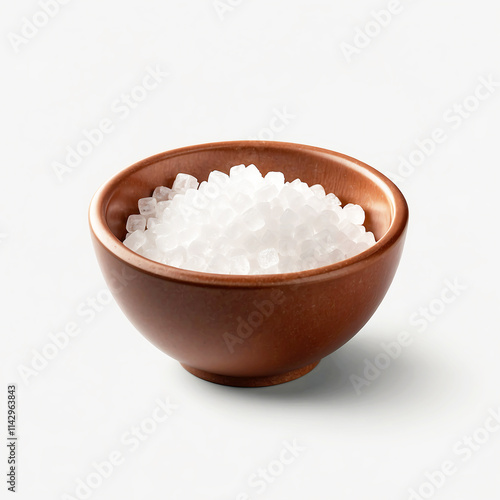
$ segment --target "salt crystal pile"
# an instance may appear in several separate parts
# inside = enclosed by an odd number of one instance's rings
[[[231,167],[229,175],[215,170],[210,173],[208,180],[199,184],[195,176],[179,173],[171,188],[158,186],[150,197],[140,199],[138,203],[139,214],[129,215],[126,228],[128,233],[124,242],[128,248],[149,259],[180,268],[210,273],[243,275],[285,273],[307,270],[332,264],[353,256],[367,249],[375,243],[374,235],[363,227],[365,215],[360,205],[348,204],[342,207],[339,199],[332,193],[327,194],[320,184],[309,186],[298,179],[286,183],[282,172],[269,172],[264,178],[255,165]]]

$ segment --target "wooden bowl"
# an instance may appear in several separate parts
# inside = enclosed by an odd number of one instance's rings
[[[89,218],[94,248],[104,277],[119,306],[137,329],[158,348],[180,362],[185,369],[206,380],[227,385],[256,387],[278,384],[300,377],[311,370],[324,357],[336,350],[356,334],[371,317],[387,292],[400,260],[408,221],[407,203],[398,188],[381,173],[357,160],[332,151],[299,144],[261,141],[235,141],[190,146],[162,153],[140,161],[117,174],[100,188],[91,202]],[[283,171],[288,182],[298,178],[310,185],[319,183],[339,197],[342,203],[359,203],[366,211],[365,227],[374,233],[378,243],[358,255],[338,263],[315,269],[285,274],[240,276],[203,273],[176,268],[152,261],[133,252],[122,244],[127,217],[137,211],[137,199],[149,196],[157,185],[171,186],[178,172],[192,174],[202,182],[214,168],[227,173],[232,165],[254,163],[264,175],[269,171]]]

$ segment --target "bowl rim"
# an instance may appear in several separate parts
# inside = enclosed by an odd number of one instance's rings
[[[340,277],[365,267],[371,262],[378,260],[387,249],[395,244],[406,230],[409,216],[409,211],[407,203],[399,188],[386,176],[372,167],[356,159],[341,153],[319,147],[289,142],[250,140],[238,140],[207,143],[182,147],[159,153],[141,160],[121,170],[100,186],[92,198],[89,208],[88,217],[91,232],[94,238],[110,253],[125,264],[145,273],[167,280],[193,284],[223,287],[262,287],[280,284],[296,284],[328,278]],[[310,270],[276,274],[236,275],[209,273],[189,270],[171,266],[148,259],[127,248],[111,231],[106,222],[105,214],[111,195],[122,180],[137,171],[157,162],[171,157],[189,154],[196,151],[225,148],[240,148],[244,146],[258,148],[268,146],[315,153],[335,157],[337,161],[354,170],[361,171],[383,190],[390,201],[393,219],[386,233],[370,248],[352,257],[336,263]]]

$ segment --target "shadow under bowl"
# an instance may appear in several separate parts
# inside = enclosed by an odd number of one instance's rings
[[[200,378],[225,385],[253,387],[279,384],[299,377],[310,371],[320,360],[340,347],[357,333],[371,317],[387,292],[400,260],[408,221],[407,203],[398,188],[381,173],[357,160],[336,152],[299,144],[259,141],[235,141],[190,146],[162,153],[143,160],[121,171],[102,186],[92,200],[89,213],[92,240],[103,275],[118,304],[135,327],[158,348],[181,363],[183,367]],[[232,165],[254,163],[264,175],[270,171],[283,171],[287,182],[299,178],[310,185],[319,183],[329,192],[335,193],[343,203],[361,204],[366,214],[365,226],[378,239],[375,245],[358,255],[332,265],[306,271],[282,274],[241,276],[204,273],[176,268],[152,261],[133,252],[123,245],[127,216],[137,212],[137,199],[149,196],[157,185],[171,186],[178,172],[194,175],[200,182],[207,179],[210,172],[216,169],[227,173]]]

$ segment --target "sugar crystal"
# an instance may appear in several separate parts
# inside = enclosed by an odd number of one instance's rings
[[[229,174],[216,170],[210,172],[207,180],[200,183],[192,175],[178,173],[171,187],[157,186],[151,196],[138,199],[138,213],[129,216],[126,223],[127,235],[123,244],[146,258],[172,266],[198,272],[239,275],[285,273],[304,271],[334,264],[365,251],[375,243],[374,235],[364,228],[365,212],[360,206],[349,203],[342,207],[341,202],[334,193],[326,193],[324,187],[318,184],[309,186],[298,178],[287,183],[282,172],[269,172],[263,177],[257,167],[253,165],[236,165],[229,170]]]

